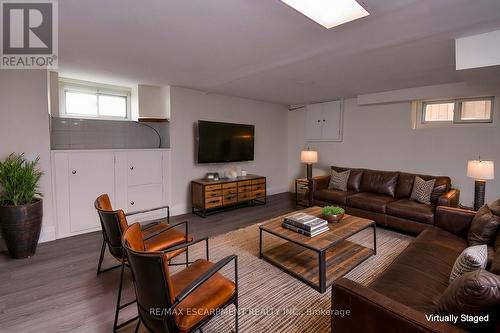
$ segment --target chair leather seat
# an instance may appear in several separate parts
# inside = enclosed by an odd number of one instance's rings
[[[181,244],[186,242],[186,238],[184,234],[174,228],[172,228],[150,239],[144,241],[146,251],[160,251],[173,246]],[[143,237],[146,238],[169,227],[169,225],[165,223],[160,223],[152,227],[142,231]],[[185,251],[185,249],[181,249],[176,251],[171,252],[171,258]],[[187,241],[191,241],[192,237],[189,236]]]
[[[175,320],[178,327],[181,332],[189,331],[206,318],[210,316],[209,311],[219,309],[232,298],[235,293],[236,287],[234,283],[219,273],[215,273],[214,275],[188,296],[176,307],[175,315]],[[171,276],[172,285],[176,296],[186,287],[214,265],[212,263],[203,259],[199,259],[183,270]]]
[[[344,191],[332,189],[321,189],[323,190],[318,190],[314,192],[314,198],[321,201],[334,203],[342,205],[346,205],[346,198],[350,195],[351,195],[357,192],[348,191]]]
[[[372,193],[366,192],[362,192],[347,197],[347,204],[352,207],[385,214],[386,212],[386,206],[391,202],[395,200],[393,197],[386,195]]]
[[[431,313],[435,310],[437,302],[448,286],[450,274],[456,259],[467,246],[467,241],[440,228],[430,226],[416,238],[376,280],[372,282],[369,288],[410,307],[426,313]]]
[[[434,220],[434,215],[435,205],[429,205],[417,202],[413,200],[403,199],[389,203],[386,208],[387,214],[394,216],[416,221],[428,224],[433,224]]]

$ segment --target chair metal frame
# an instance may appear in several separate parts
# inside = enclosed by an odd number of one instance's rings
[[[169,333],[178,331],[172,325],[172,318],[167,314],[172,312],[182,301],[214,275],[231,262],[234,261],[234,273],[235,293],[227,302],[222,305],[220,309],[223,309],[232,304],[235,306],[235,333],[239,333],[239,319],[238,312],[239,306],[238,299],[238,264],[237,255],[231,255],[222,259],[216,263],[208,270],[180,292],[175,298],[173,303],[167,310],[165,315],[161,317],[151,317],[162,321],[164,329],[164,333]],[[209,247],[208,238],[205,237],[200,239],[183,244],[178,245],[159,252],[166,253],[188,247],[201,242],[206,242],[206,260],[209,261]],[[214,313],[209,316],[194,327],[189,332],[202,331],[202,327],[218,314]],[[141,313],[139,310],[139,319],[135,331],[137,333],[141,324],[151,333],[159,333],[152,330],[141,317]],[[147,313],[148,311],[137,302],[137,306]],[[168,280],[163,271],[163,276],[164,282]],[[128,247],[125,240],[122,239],[124,246]]]

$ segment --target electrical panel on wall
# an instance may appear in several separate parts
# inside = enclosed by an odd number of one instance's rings
[[[306,105],[306,141],[326,141],[341,142],[343,134],[343,101],[341,100]]]

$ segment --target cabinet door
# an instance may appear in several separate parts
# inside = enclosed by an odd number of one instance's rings
[[[321,140],[322,136],[322,128],[323,110],[322,103],[312,104],[306,106],[306,140],[309,141]]]
[[[322,140],[327,141],[342,141],[342,118],[341,101],[333,101],[331,102],[323,103],[322,116]]]
[[[128,167],[128,186],[155,184],[162,183],[162,153],[157,151],[135,151],[127,153]]]
[[[107,152],[93,152],[89,153],[73,153],[68,155],[69,189],[70,233],[78,233],[87,230],[95,229],[100,227],[99,219],[94,206],[94,202],[97,197],[102,194],[108,194],[113,204],[114,194],[114,157],[113,153]]]
[[[147,185],[129,187],[127,195],[128,199],[127,211],[131,212],[155,208],[159,207],[163,205],[162,198],[163,200],[163,189],[162,184],[151,184]],[[166,210],[163,209],[133,216],[129,218],[129,223],[145,221],[166,216]]]

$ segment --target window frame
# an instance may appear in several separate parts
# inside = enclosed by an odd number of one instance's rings
[[[444,127],[467,126],[495,126],[495,114],[498,108],[497,101],[498,96],[494,95],[487,95],[485,96],[439,99],[414,101],[412,105],[413,114],[412,118],[413,128]],[[469,101],[478,101],[481,100],[491,100],[490,119],[466,120],[461,119],[462,109],[462,103]],[[431,104],[439,104],[442,103],[454,103],[453,120],[449,121],[431,121],[425,120],[425,106]]]
[[[131,121],[131,89],[123,87],[102,84],[91,82],[67,79],[61,78],[59,81],[59,116],[64,117],[82,119],[107,120]],[[66,108],[66,93],[68,92],[96,95],[97,97],[97,115],[95,116],[84,114],[77,114],[67,113]],[[123,117],[117,116],[99,115],[99,96],[112,96],[126,98],[126,115]]]
[[[421,117],[420,122],[423,124],[453,124],[455,115],[455,111],[457,107],[457,105],[456,101],[452,100],[434,100],[432,101],[422,101],[421,106],[421,113],[420,111]],[[440,121],[430,121],[425,119],[425,110],[427,105],[442,104],[450,104],[453,103],[454,105],[453,114],[453,118],[452,120]]]

